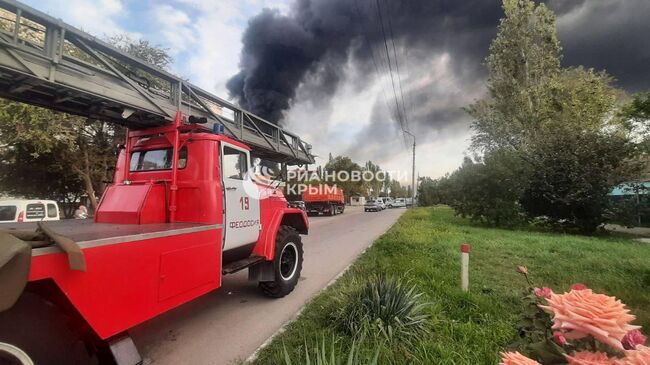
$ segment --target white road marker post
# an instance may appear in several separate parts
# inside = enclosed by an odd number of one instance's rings
[[[468,292],[469,288],[469,259],[470,245],[466,243],[461,245],[461,287],[464,292]]]

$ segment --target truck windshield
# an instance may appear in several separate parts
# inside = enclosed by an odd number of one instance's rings
[[[0,206],[0,221],[11,221],[15,220],[15,219],[17,208],[15,205],[7,205],[3,206]]]
[[[132,152],[130,166],[130,171],[140,171],[163,170],[171,169],[172,164],[173,152],[173,148],[166,148],[162,149],[158,149],[139,151]],[[179,155],[178,168],[181,169],[185,168],[187,161],[187,148],[184,147],[180,150]]]

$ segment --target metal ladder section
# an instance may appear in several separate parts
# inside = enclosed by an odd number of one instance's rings
[[[215,125],[222,124],[225,134],[250,146],[256,155],[262,158],[291,165],[314,163],[311,147],[297,136],[267,121],[197,87],[182,79],[133,56],[59,20],[14,0],[0,0],[0,97],[86,117],[114,122],[132,129],[140,129],[173,123],[178,110],[187,118],[186,123],[203,123],[208,130],[215,130]]]

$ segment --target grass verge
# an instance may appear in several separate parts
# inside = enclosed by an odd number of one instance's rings
[[[415,343],[399,342],[354,341],[360,353],[370,357],[380,349],[379,364],[497,364],[499,352],[516,338],[516,324],[522,308],[520,297],[525,285],[522,277],[514,271],[516,265],[527,265],[535,284],[552,287],[556,291],[566,291],[572,283],[580,282],[599,292],[610,294],[622,299],[637,317],[636,323],[650,330],[650,245],[619,237],[591,237],[519,230],[494,229],[476,225],[453,215],[453,211],[446,207],[411,209],[360,258],[344,276],[310,302],[297,320],[292,323],[261,352],[253,364],[284,364],[287,354],[296,364],[304,361],[305,349],[326,340],[333,341],[343,354],[354,342],[332,319],[332,315],[341,304],[341,293],[348,292],[372,275],[383,274],[403,277],[415,284],[431,304],[428,308],[428,335]],[[465,241],[472,245],[470,264],[470,293],[462,293],[459,286],[459,245]]]

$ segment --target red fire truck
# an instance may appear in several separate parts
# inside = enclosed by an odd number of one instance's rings
[[[306,165],[314,162],[310,146],[298,137],[265,120],[41,12],[12,0],[0,0],[1,17],[12,24],[0,28],[0,97],[125,126],[128,131],[118,159],[113,181],[105,191],[92,221],[46,222],[47,229],[79,248],[75,259],[63,244],[32,246],[26,288],[10,308],[0,313],[0,363],[27,365],[116,363],[134,365],[142,361],[127,332],[129,328],[220,287],[224,275],[248,268],[250,279],[258,282],[262,292],[274,298],[290,294],[300,277],[303,252],[300,234],[308,234],[308,219],[302,210],[289,208],[281,191],[249,177],[254,157],[277,162],[285,173],[287,165]],[[35,227],[25,223],[13,228],[33,231]],[[5,292],[0,279],[0,297]]]

